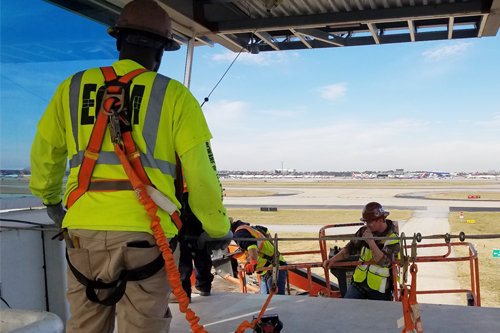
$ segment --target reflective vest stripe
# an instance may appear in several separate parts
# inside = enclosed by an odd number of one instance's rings
[[[144,121],[143,132],[143,137],[148,148],[146,154],[140,152],[140,160],[143,166],[157,169],[163,174],[176,178],[176,165],[167,161],[154,158],[157,136],[162,108],[164,100],[164,94],[171,79],[156,74],[151,91],[151,96],[149,100]],[[82,81],[84,72],[79,72],[72,77],[70,87],[70,107],[72,128],[76,146],[78,151],[80,146],[78,138],[79,126],[79,100]],[[121,165],[121,163],[114,151],[101,151],[96,164]],[[79,150],[77,154],[73,155],[70,160],[70,167],[75,168],[82,164],[85,151]],[[96,110],[100,109],[100,105],[96,105]]]
[[[387,240],[384,242],[384,246],[386,246],[398,243],[400,241],[398,240]],[[390,237],[392,237],[391,235]]]
[[[154,156],[157,138],[157,134],[159,126],[164,97],[165,92],[170,81],[170,79],[164,76],[156,75],[152,86],[147,108],[143,129],[143,136],[147,147],[152,149],[146,154],[149,155]]]
[[[164,160],[153,159],[147,158],[145,154],[140,153],[140,159],[143,166],[158,169],[162,174],[172,176],[175,180],[176,176],[176,165]],[[97,164],[117,165],[121,165],[121,163],[114,151],[101,151],[98,159]],[[73,168],[78,167],[82,162],[85,151],[79,151],[78,154],[73,155],[73,156],[70,160],[70,167]],[[150,163],[153,161],[153,164]]]
[[[369,269],[370,271],[375,273],[380,276],[384,277],[389,276],[389,270],[390,269],[375,265],[370,265]]]
[[[385,293],[387,285],[387,278],[382,278],[380,282],[380,287],[379,285],[378,291],[381,293]]]
[[[69,91],[69,103],[72,128],[74,139],[78,151],[78,147],[79,142],[78,138],[79,114],[79,98],[81,87],[81,83],[83,75],[85,71],[82,71],[75,74],[71,79]],[[81,159],[80,161],[79,165],[81,163]]]

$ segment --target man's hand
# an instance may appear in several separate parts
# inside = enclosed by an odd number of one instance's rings
[[[384,254],[378,247],[375,241],[376,240],[365,240],[365,241],[370,248],[372,252],[373,261],[378,262],[383,258]],[[362,237],[374,237],[371,231],[370,231],[367,227],[363,233]]]
[[[367,227],[363,233],[362,237],[373,237],[373,235],[371,231],[370,231]]]
[[[336,261],[335,259],[334,261],[334,257],[331,258],[324,261],[322,266],[326,269],[329,269],[334,266],[334,265]]]
[[[374,237],[371,231],[367,228],[366,228],[362,235],[362,237]],[[373,240],[365,240],[365,241],[371,249],[375,247],[377,247],[375,241]]]
[[[248,274],[252,274],[254,273],[257,266],[258,262],[257,260],[250,260],[250,261],[246,263],[245,268],[245,272]]]
[[[226,236],[219,238],[213,238],[209,236],[207,232],[204,232],[199,236],[198,241],[198,249],[202,249],[206,247],[207,250],[211,255],[213,250],[222,250],[227,248],[230,243],[233,236],[233,234],[231,230],[227,233],[227,235]]]
[[[55,223],[57,227],[61,229],[62,227],[63,220],[65,216],[66,212],[64,209],[61,201],[60,203],[53,205],[47,205],[47,213],[50,219]]]

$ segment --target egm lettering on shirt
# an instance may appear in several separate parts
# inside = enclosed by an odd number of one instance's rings
[[[105,87],[101,86],[97,91],[97,84],[88,83],[83,86],[81,117],[81,125],[92,125],[95,123],[96,105],[101,107],[102,99],[104,93]],[[128,108],[131,112],[129,118],[134,125],[139,124],[139,113],[145,89],[145,85],[134,85],[130,98],[127,102]]]

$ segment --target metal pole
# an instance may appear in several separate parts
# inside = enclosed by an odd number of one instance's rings
[[[189,90],[190,86],[191,74],[192,68],[192,64],[194,49],[194,38],[190,38],[188,41],[185,68],[184,84]]]

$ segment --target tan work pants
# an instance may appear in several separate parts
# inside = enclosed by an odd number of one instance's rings
[[[169,332],[169,328],[172,317],[168,304],[171,288],[168,282],[166,270],[162,269],[151,277],[138,281],[128,281],[125,293],[121,300],[114,306],[105,306],[90,301],[86,296],[85,288],[75,277],[68,267],[67,271],[68,281],[67,297],[70,307],[71,316],[68,321],[66,327],[66,333],[113,333],[116,313],[119,333],[159,333]],[[130,270],[148,264],[159,256],[160,251],[153,236],[147,233],[134,232],[80,230],[69,230],[70,238],[74,240],[75,248],[68,248],[68,256],[73,266],[88,279],[101,281],[107,283],[117,280],[123,269]],[[96,290],[97,295],[101,300],[108,296],[113,289]],[[143,242],[140,247],[132,247],[129,243],[137,241],[147,241],[151,247],[145,248]]]

